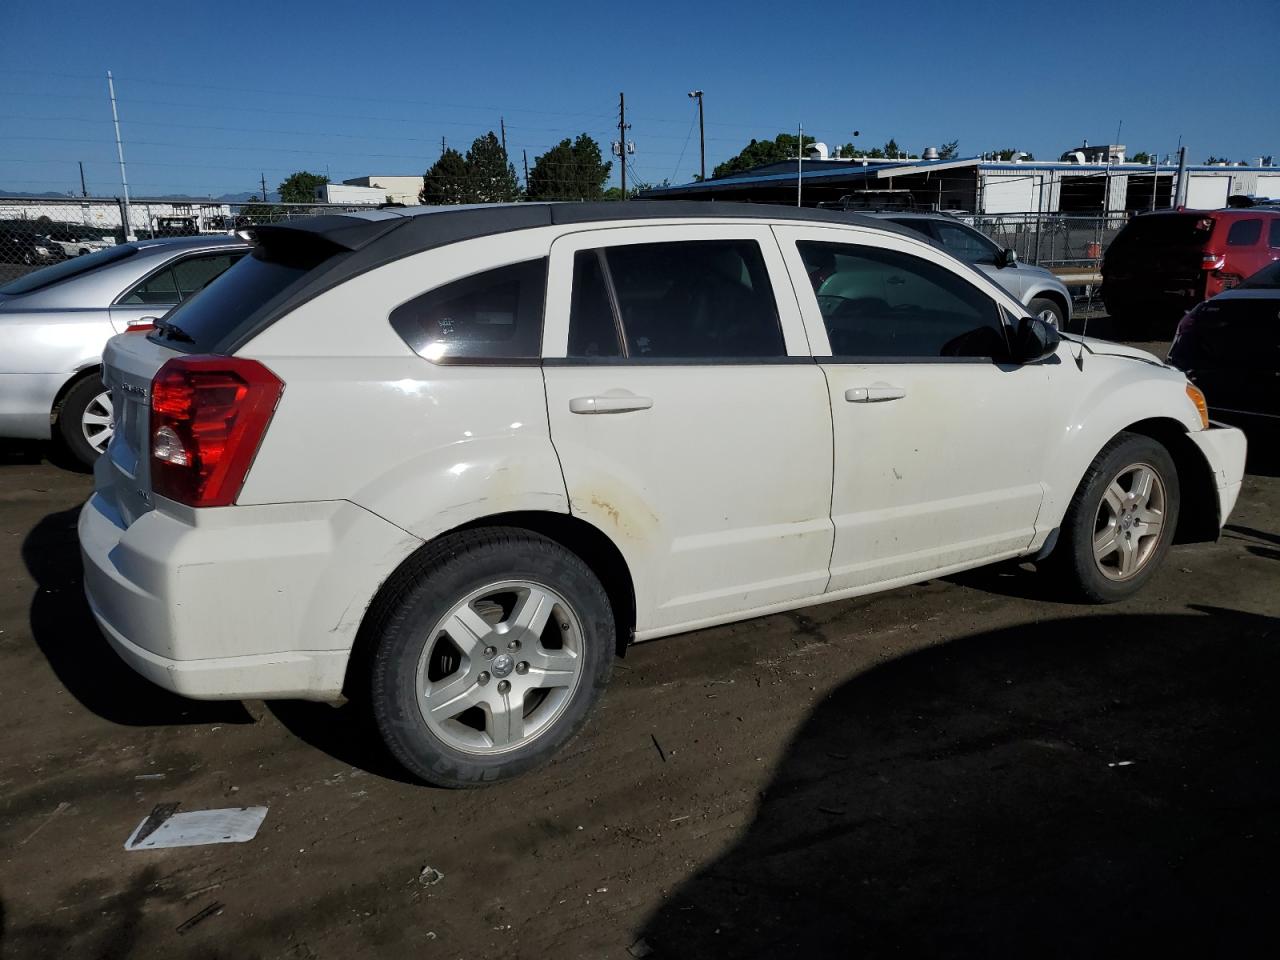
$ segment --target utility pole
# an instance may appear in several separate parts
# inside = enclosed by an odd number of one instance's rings
[[[700,180],[706,180],[705,159],[705,141],[704,122],[703,99],[703,91],[699,89],[688,93],[688,97],[696,99],[698,107],[699,121],[700,145]]]
[[[117,150],[123,190],[123,218],[126,222],[123,224],[124,238],[127,242],[133,239],[129,193],[125,163],[119,124],[117,106],[112,73],[108,70],[107,75]]]
[[[529,188],[529,174],[527,158],[527,149],[522,149],[524,180],[524,185],[526,194]]]
[[[1178,207],[1185,205],[1186,191],[1186,147],[1180,145],[1178,151],[1178,165],[1175,192],[1171,206]]]
[[[79,167],[82,191],[82,197],[87,198],[88,196],[83,166],[83,161],[79,161]]]
[[[1150,209],[1153,212],[1156,208],[1156,196],[1158,191],[1159,177],[1159,154],[1155,153],[1152,157],[1152,187]]]
[[[505,158],[507,154],[506,136],[505,133],[505,122],[504,117],[500,116],[501,144],[504,155]]]
[[[616,151],[620,162],[620,179],[622,199],[627,200],[627,183],[626,174],[627,152],[628,148],[626,134],[629,126],[625,121],[625,94],[620,92],[619,99],[619,138]]]
[[[446,149],[446,138],[442,135],[441,142],[441,156],[445,155]]]
[[[261,189],[263,202],[267,203],[267,191],[264,173],[260,173]]]

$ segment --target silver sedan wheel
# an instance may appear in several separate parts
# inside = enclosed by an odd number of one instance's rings
[[[523,580],[496,582],[474,591],[456,605],[432,630],[418,663],[416,692],[422,717],[433,734],[450,747],[469,754],[488,755],[504,753],[522,747],[549,729],[565,710],[582,680],[584,637],[579,617],[562,596],[545,585]]]
[[[1148,463],[1136,463],[1125,467],[1119,471],[1105,490],[1095,521],[1093,544],[1094,558],[1099,570],[1109,579],[1117,581],[1127,580],[1139,573],[1154,555],[1164,533],[1166,504],[1166,488],[1158,472]]]
[[[1037,314],[1037,318],[1054,327],[1058,327],[1058,316],[1052,309],[1044,308]]]
[[[81,430],[90,447],[98,454],[104,452],[114,433],[114,412],[110,391],[104,391],[90,401],[81,417]]]

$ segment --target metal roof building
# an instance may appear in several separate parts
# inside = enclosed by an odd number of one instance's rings
[[[639,196],[643,199],[729,200],[796,204],[838,203],[843,197],[865,191],[908,191],[916,207],[984,215],[1019,213],[1101,214],[1172,206],[1177,195],[1177,167],[1173,165],[1025,161],[1006,162],[973,158],[946,160],[842,160],[820,159],[770,164],[722,178],[648,190]],[[1228,196],[1243,195],[1280,199],[1280,168],[1259,163],[1249,166],[1199,165],[1187,166],[1184,200],[1187,207],[1211,209],[1226,206]]]

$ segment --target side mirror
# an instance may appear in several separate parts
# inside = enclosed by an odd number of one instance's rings
[[[1016,265],[1018,259],[1016,251],[1011,248],[1006,248],[998,260],[997,266],[1001,268],[1010,267]]]
[[[1056,327],[1037,317],[1024,316],[1018,322],[1012,347],[1012,359],[1018,363],[1030,363],[1041,359],[1054,353],[1061,340],[1061,335]]]

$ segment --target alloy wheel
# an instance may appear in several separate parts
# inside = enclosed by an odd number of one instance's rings
[[[104,391],[92,399],[85,409],[81,417],[81,429],[86,440],[97,454],[104,452],[114,433],[114,411],[110,391]]]
[[[505,753],[528,744],[552,726],[565,710],[582,680],[584,635],[579,617],[562,596],[543,584],[521,580],[492,583],[471,592],[442,618],[429,635],[418,664],[416,691],[420,712],[430,731],[450,747],[466,753],[484,755]]]
[[[1136,463],[1125,467],[1119,471],[1105,489],[1095,520],[1093,539],[1094,558],[1098,568],[1107,578],[1116,581],[1128,580],[1139,573],[1153,557],[1164,533],[1167,492],[1159,473],[1148,463]]]

